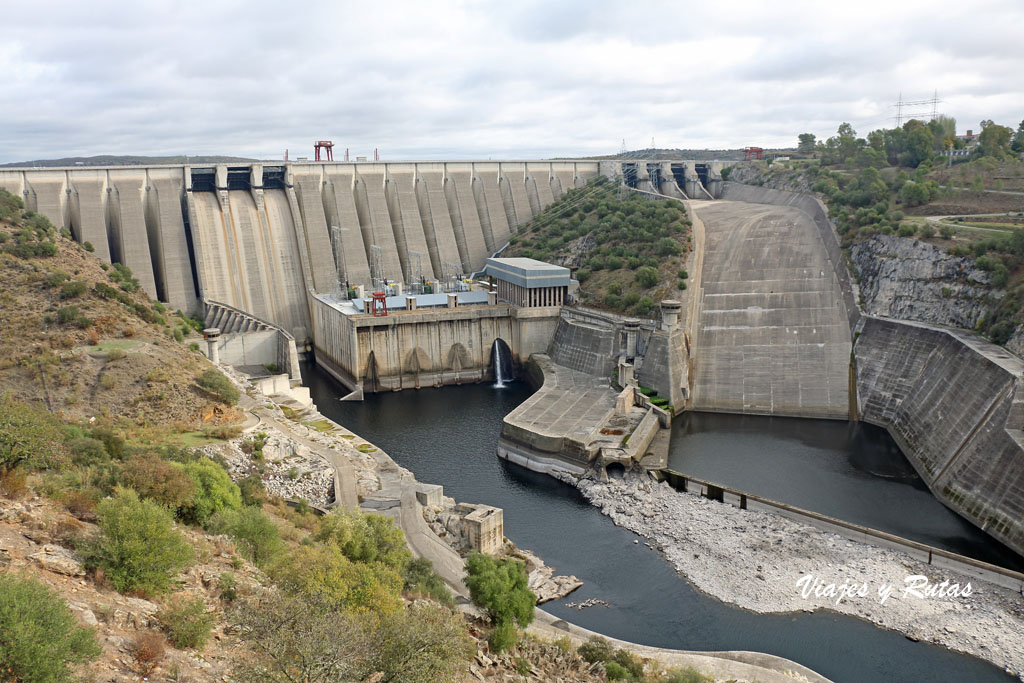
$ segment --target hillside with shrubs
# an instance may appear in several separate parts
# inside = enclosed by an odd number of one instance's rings
[[[670,201],[656,201],[604,178],[591,180],[585,187],[569,190],[562,199],[549,206],[524,227],[511,239],[509,248],[501,255],[508,257],[528,257],[569,267],[580,284],[580,302],[584,305],[617,313],[643,317],[650,315],[659,300],[673,297],[687,287],[686,259],[692,248],[691,224],[682,203]]]

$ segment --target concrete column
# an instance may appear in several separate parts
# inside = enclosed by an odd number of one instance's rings
[[[403,287],[402,283],[399,282],[394,285],[395,294],[393,295],[398,296],[402,296],[403,294]]]
[[[618,366],[618,382],[622,387],[636,386],[636,383],[634,373],[634,364],[620,359]]]
[[[457,294],[449,293],[447,296],[447,306],[449,309],[453,309],[457,307]]]
[[[406,309],[410,311],[417,310],[417,300],[415,296],[406,296]]]
[[[218,345],[221,332],[220,328],[207,328],[203,330],[204,338],[208,345],[208,351],[207,358],[215,365],[219,365],[219,350]]]
[[[624,325],[626,334],[626,350],[625,354],[627,358],[635,358],[637,351],[637,342],[639,327],[639,321],[632,320],[626,321]]]
[[[497,291],[492,290],[488,292],[488,305],[496,305],[497,301]]]
[[[355,298],[360,299],[365,299],[365,285],[357,285],[355,288],[356,292],[355,293]]]
[[[678,324],[679,313],[681,309],[681,302],[674,300],[663,300],[661,303],[663,329],[669,331],[673,330]]]

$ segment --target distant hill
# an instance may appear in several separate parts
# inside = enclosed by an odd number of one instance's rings
[[[213,155],[209,156],[146,156],[124,155],[101,155],[89,157],[73,157],[45,160],[37,160],[0,164],[0,168],[21,167],[51,167],[90,166],[143,165],[182,164],[186,163],[195,164],[247,163],[260,161],[252,158]]]

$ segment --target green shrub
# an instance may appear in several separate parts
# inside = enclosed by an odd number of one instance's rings
[[[433,569],[432,563],[428,558],[420,557],[412,560],[408,563],[403,573],[403,589],[406,593],[426,595],[447,606],[454,607],[455,602],[452,594],[443,580]]]
[[[635,279],[643,287],[648,288],[656,286],[659,280],[659,274],[656,268],[649,266],[643,266],[636,271]]]
[[[952,238],[954,234],[955,230],[952,226],[943,223],[940,227],[940,233],[943,238],[948,239]]]
[[[676,667],[668,670],[662,680],[665,683],[714,683],[714,677],[706,676],[697,670],[691,667]]]
[[[87,466],[109,461],[110,457],[101,441],[88,437],[76,437],[67,442],[67,447],[70,452],[72,463],[77,466]]]
[[[914,236],[915,232],[914,227],[908,224],[903,224],[905,225],[901,225],[898,231],[898,235],[901,237],[910,237]]]
[[[351,511],[339,507],[332,511],[321,519],[314,537],[316,541],[335,545],[346,558],[355,562],[379,562],[399,572],[403,571],[412,558],[406,544],[404,534],[401,529],[397,528],[391,518],[381,515]]]
[[[182,332],[179,328],[174,328],[172,335],[175,340],[180,343],[184,341],[184,336]]]
[[[605,662],[605,669],[608,680],[626,680],[631,678],[629,671],[619,664],[613,661]]]
[[[73,305],[60,308],[57,313],[57,321],[61,324],[65,324],[73,322],[81,315],[78,306]]]
[[[502,622],[494,626],[488,640],[491,650],[495,652],[500,653],[510,649],[516,645],[518,641],[518,632],[513,622]]]
[[[315,600],[329,605],[334,609],[362,612],[393,612],[401,608],[400,592],[404,582],[397,571],[381,563],[354,562],[345,557],[336,545],[328,543],[301,545],[289,552],[281,554],[267,571],[281,589],[292,595]]]
[[[264,567],[280,552],[283,547],[278,528],[262,510],[256,507],[247,506],[237,510],[225,510],[214,515],[207,526],[212,533],[231,535],[242,554],[258,566]]]
[[[579,268],[575,274],[576,278],[581,284],[585,282],[589,279],[591,275],[590,271],[584,268]]]
[[[259,475],[254,473],[242,479],[237,482],[240,490],[243,505],[250,506],[259,506],[267,500],[267,496],[265,486]]]
[[[607,291],[609,294],[616,295],[620,295],[622,292],[622,288],[620,283],[616,282],[613,282],[608,285]]]
[[[124,485],[136,491],[141,497],[152,500],[172,510],[176,510],[190,502],[195,495],[197,487],[194,482],[182,469],[151,453],[146,453],[133,456],[126,462],[121,474],[121,479]]]
[[[942,287],[941,292],[942,297],[945,298],[949,298],[951,295],[951,291],[949,287]]]
[[[492,623],[497,626],[514,623],[524,628],[533,621],[536,596],[528,587],[528,576],[523,564],[513,559],[496,559],[480,553],[473,553],[466,560],[467,575],[464,581],[469,589],[472,602],[482,608]]]
[[[934,227],[930,223],[925,223],[919,228],[918,233],[922,238],[929,238],[934,237],[935,233]]]
[[[607,640],[598,636],[591,636],[585,643],[578,648],[578,653],[583,659],[589,663],[604,662],[612,660],[614,653],[614,649]]]
[[[677,274],[680,279],[687,279],[688,277],[688,272],[684,269],[679,269]]]
[[[179,596],[160,611],[158,617],[168,635],[168,639],[174,647],[181,649],[188,648],[202,648],[209,638],[214,622],[214,616],[208,612],[202,599],[197,596]]]
[[[83,295],[86,291],[86,284],[80,281],[72,281],[62,285],[60,293],[60,298],[65,299],[75,298]]]
[[[238,487],[222,467],[210,459],[203,458],[191,462],[176,464],[194,483],[195,491],[191,499],[179,508],[179,517],[187,523],[204,526],[214,514],[223,510],[237,509],[242,506],[241,494]]]
[[[238,390],[230,381],[227,377],[217,370],[210,369],[203,372],[197,380],[197,384],[220,401],[228,405],[235,405],[240,398],[240,394]]]
[[[231,603],[235,601],[238,597],[238,582],[233,572],[226,571],[221,573],[218,582],[218,589],[220,593],[220,598],[226,602]]]
[[[65,463],[67,453],[62,431],[62,425],[50,413],[16,401],[8,394],[0,394],[0,470],[9,470],[21,466],[33,469],[53,469],[61,467]]]
[[[94,439],[99,440],[103,445],[105,450],[112,458],[120,460],[125,457],[125,441],[110,429],[101,427],[92,430],[90,436]]]
[[[107,578],[116,589],[123,593],[136,592],[147,595],[166,591],[174,575],[192,562],[192,550],[184,536],[173,527],[173,518],[166,509],[151,500],[140,501],[137,493],[129,489],[119,489],[113,498],[102,500],[97,507],[99,533],[83,542],[82,551],[87,567],[103,569]]]
[[[189,350],[195,352],[199,352],[200,350],[199,344],[197,342],[193,342],[189,344]]]
[[[71,611],[59,595],[36,580],[8,574],[0,574],[0,680],[30,683],[62,683],[77,680],[69,667],[94,659],[102,652],[92,630],[80,627]]]
[[[85,241],[82,246],[83,246],[86,251],[91,253],[95,251],[95,249],[91,242],[87,241]]]
[[[70,279],[70,275],[63,271],[57,270],[52,273],[46,278],[45,283],[48,287],[55,287],[59,286],[66,281]]]

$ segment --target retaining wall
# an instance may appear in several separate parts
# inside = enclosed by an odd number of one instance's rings
[[[1024,361],[968,332],[903,321],[885,320],[864,316],[863,329],[854,347],[857,370],[858,407],[863,420],[886,428],[936,496],[954,510],[1019,553],[1024,553],[1024,418]]]

